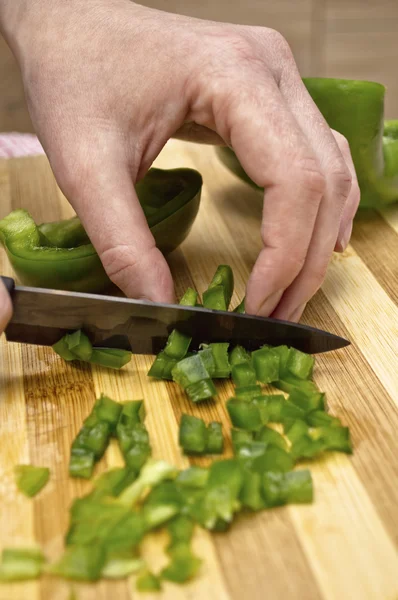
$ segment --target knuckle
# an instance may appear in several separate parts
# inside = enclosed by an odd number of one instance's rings
[[[344,202],[346,201],[350,193],[352,185],[352,181],[353,177],[350,171],[343,161],[341,161],[331,170],[330,175],[330,180],[333,192]]]
[[[337,143],[339,147],[343,154],[351,153],[350,152],[350,148],[349,143],[346,137],[339,132],[334,130],[332,130]]]
[[[142,255],[138,255],[131,246],[120,244],[119,244],[103,249],[99,254],[102,263],[106,272],[113,283],[120,285],[128,275],[136,270],[139,264]]]
[[[275,54],[277,54],[280,59],[291,60],[293,59],[293,53],[290,46],[288,42],[282,34],[278,31],[273,29],[267,28],[265,31],[267,42],[271,44],[272,49]]]
[[[284,261],[283,268],[285,272],[290,279],[294,279],[302,270],[304,267],[306,258],[306,254],[303,252],[296,252],[296,253],[292,251],[287,254]]]
[[[315,265],[312,267],[308,275],[308,287],[312,289],[314,295],[318,291],[322,284],[325,278],[327,270],[328,264],[323,262]]]
[[[320,169],[315,159],[309,158],[298,162],[292,169],[292,176],[308,195],[310,198],[314,198],[319,202],[325,192],[327,183],[326,178]]]

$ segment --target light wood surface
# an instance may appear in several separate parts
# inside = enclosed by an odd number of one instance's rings
[[[197,553],[205,559],[198,579],[183,588],[168,584],[160,598],[176,600],[265,600],[397,600],[398,596],[398,460],[398,207],[358,218],[350,247],[342,256],[335,255],[323,287],[306,309],[304,322],[341,334],[351,340],[351,347],[318,357],[315,375],[319,387],[326,392],[330,410],[351,428],[355,452],[352,457],[333,453],[310,465],[315,480],[315,501],[313,505],[288,507],[240,517],[228,533],[212,535],[200,531],[195,541]],[[145,376],[152,357],[139,356],[121,373],[84,365],[74,367],[62,361],[49,349],[0,342],[0,540],[2,546],[40,543],[51,560],[61,553],[71,500],[89,489],[89,484],[68,479],[67,470],[70,443],[101,391],[118,400],[146,398],[147,420],[155,455],[183,467],[189,460],[181,456],[177,442],[178,421],[182,411],[223,421],[225,434],[230,430],[224,402],[232,392],[230,384],[220,383],[217,402],[193,406],[174,384],[151,381]],[[262,196],[228,172],[216,157],[213,148],[170,142],[157,161],[159,167],[193,166],[202,172],[204,179],[203,199],[199,216],[187,241],[169,258],[179,295],[189,284],[202,292],[219,263],[231,263],[237,280],[233,303],[242,298],[247,277],[260,247],[259,223]],[[68,217],[72,211],[58,190],[44,156],[0,162],[0,218],[16,207],[27,207],[38,221]],[[78,600],[139,599],[130,582],[77,585],[44,578],[41,582],[0,586],[0,600],[69,600],[72,588],[76,590]],[[51,482],[35,500],[28,500],[16,491],[12,474],[13,465],[25,462],[51,467]],[[164,559],[159,551],[160,537],[145,544],[145,552],[152,564],[160,565]],[[122,463],[115,446],[111,447],[97,470]],[[0,273],[11,274],[4,252],[0,252]]]

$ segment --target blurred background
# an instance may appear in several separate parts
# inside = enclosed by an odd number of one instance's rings
[[[167,11],[220,21],[268,26],[280,31],[289,42],[303,76],[324,76],[373,80],[382,83],[387,87],[386,118],[398,118],[398,0],[182,0],[145,0],[142,4]],[[4,41],[0,36],[0,131],[33,131],[25,103],[20,75],[15,60]]]

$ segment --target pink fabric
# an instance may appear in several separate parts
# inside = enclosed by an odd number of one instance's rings
[[[10,133],[0,133],[0,158],[4,158],[19,157],[23,156],[44,154],[44,151],[37,137],[32,134],[23,134],[21,133],[14,132]]]

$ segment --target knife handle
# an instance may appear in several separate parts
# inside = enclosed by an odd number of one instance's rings
[[[15,287],[15,283],[13,279],[8,277],[0,276],[1,281],[2,281],[10,295],[11,295]]]

